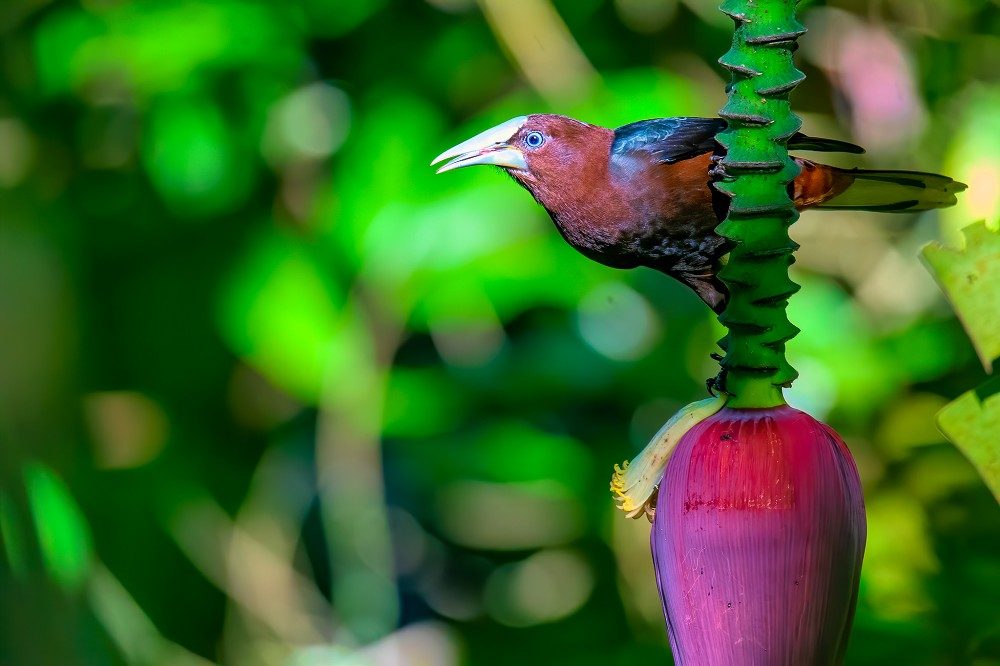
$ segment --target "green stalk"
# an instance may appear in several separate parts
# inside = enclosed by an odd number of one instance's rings
[[[785,358],[785,343],[800,331],[786,318],[787,299],[800,288],[787,275],[797,245],[789,238],[788,228],[799,216],[788,194],[788,185],[800,171],[787,152],[786,141],[801,127],[801,120],[790,110],[789,93],[805,76],[794,67],[793,54],[797,39],[806,30],[795,18],[795,0],[724,0],[721,9],[736,22],[732,47],[719,61],[732,72],[728,102],[719,113],[729,125],[717,138],[728,151],[718,170],[724,175],[716,187],[732,198],[729,214],[716,231],[734,243],[728,262],[719,275],[730,291],[730,300],[719,320],[729,331],[719,344],[725,352],[722,362],[721,386],[730,396],[729,407],[764,408],[784,404],[781,388],[789,386],[798,375]]]

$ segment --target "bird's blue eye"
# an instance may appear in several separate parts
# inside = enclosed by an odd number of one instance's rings
[[[535,131],[531,131],[525,137],[525,144],[531,148],[538,148],[544,143],[545,139],[541,132]]]

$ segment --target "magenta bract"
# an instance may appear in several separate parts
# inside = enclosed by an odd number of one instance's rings
[[[783,406],[770,409],[725,409],[698,424],[684,436],[668,462],[658,495],[651,541],[657,580],[677,666],[831,666],[842,662],[853,615],[866,535],[864,507],[859,475],[848,448],[832,429],[797,409]]]

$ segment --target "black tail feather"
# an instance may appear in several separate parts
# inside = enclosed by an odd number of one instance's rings
[[[840,194],[816,206],[821,209],[842,210],[862,210],[884,212],[913,212],[948,207],[957,203],[956,194],[966,189],[966,185],[944,175],[914,171],[888,170],[836,169],[840,175],[851,179],[851,184]]]
[[[787,146],[789,150],[802,150],[822,152],[841,152],[855,154],[861,154],[865,153],[865,149],[858,145],[843,141],[831,139],[812,137],[801,133],[797,133],[788,140]]]

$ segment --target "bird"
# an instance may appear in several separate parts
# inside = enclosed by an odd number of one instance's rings
[[[718,273],[733,243],[714,231],[729,211],[729,197],[715,187],[721,175],[719,162],[726,152],[715,136],[728,126],[723,118],[678,117],[643,120],[612,129],[553,114],[534,114],[512,118],[448,149],[432,161],[440,173],[475,165],[492,165],[503,170],[528,191],[546,211],[565,240],[585,256],[607,266],[624,269],[646,266],[687,284],[714,312],[724,311],[729,294]],[[801,171],[789,185],[789,194],[797,209],[853,210],[907,213],[954,205],[965,185],[943,175],[915,171],[843,169],[793,155]],[[862,154],[865,149],[851,143],[796,133],[787,139],[787,149]]]

